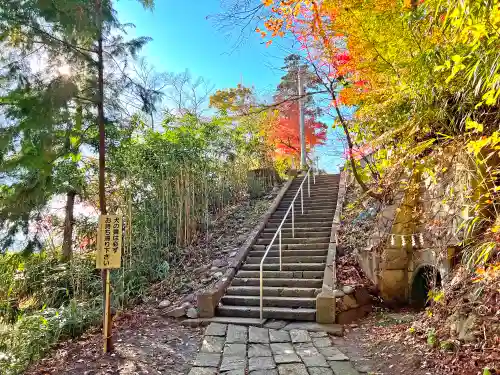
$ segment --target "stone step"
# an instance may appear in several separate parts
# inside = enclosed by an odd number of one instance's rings
[[[317,217],[322,218],[333,218],[334,212],[334,210],[325,211],[319,211],[313,212],[306,210],[305,209],[303,214],[300,209],[297,211],[295,211],[295,219],[304,218],[304,217],[311,218]],[[291,211],[287,213],[287,211],[278,211],[280,212],[276,212],[271,215],[270,219],[282,219],[286,216],[284,215],[287,214],[287,218],[291,219],[292,215]]]
[[[310,196],[328,195],[332,195],[338,193],[338,187],[336,186],[328,186],[320,187],[312,186],[311,185]],[[284,196],[293,198],[297,192],[298,189],[293,188],[295,189],[288,190],[285,194]],[[307,185],[303,191],[304,197],[309,196],[309,191],[308,193]],[[303,193],[299,192],[298,196],[299,196]]]
[[[311,202],[320,200],[329,201],[336,199],[337,195],[336,193],[311,193],[311,195],[309,195],[305,191],[303,196],[304,202],[307,201]],[[282,199],[282,201],[287,202],[289,199],[290,203],[295,197],[295,193],[290,193],[290,195],[284,195]],[[301,202],[301,195],[299,192],[299,194],[295,200],[297,202]]]
[[[339,185],[339,181],[324,179],[316,179],[316,183],[314,183],[314,181],[311,177],[310,183],[311,189],[313,188],[338,187]],[[298,189],[302,183],[302,178],[298,179],[300,180],[295,180],[291,185],[290,187],[292,188]],[[303,186],[307,189],[308,183],[306,179]]]
[[[298,237],[304,237],[300,234],[305,234],[309,235],[313,233],[320,232],[324,232],[322,233],[328,232],[330,235],[331,229],[331,224],[330,226],[318,227],[312,227],[308,228],[300,227],[295,226],[295,235]],[[273,236],[277,229],[278,228],[264,228],[261,234],[261,237],[263,234],[267,234],[271,233]],[[292,233],[292,229],[291,226],[289,227],[282,227],[282,235],[287,235]]]
[[[324,271],[263,271],[263,278],[288,278],[301,279],[299,278],[312,279],[318,278],[323,280],[323,275]],[[256,271],[240,270],[236,275],[236,277],[241,278],[260,278],[260,272]]]
[[[316,299],[307,297],[263,297],[263,307],[278,307],[301,308],[309,308],[314,309],[316,306]],[[260,296],[245,296],[231,295],[227,295],[222,298],[222,305],[243,306],[260,306]]]
[[[319,204],[315,206],[309,205],[304,205],[304,213],[307,213],[312,210],[317,211],[321,210],[325,210],[332,211],[332,215],[335,212],[336,208],[335,204],[331,203],[326,203],[324,204]],[[290,209],[290,214],[291,216],[292,211],[290,207],[290,204],[283,204],[282,206],[281,204],[273,214],[285,214],[289,209]],[[294,205],[294,211],[296,215],[301,214],[301,211],[302,212],[300,203]],[[312,212],[315,213],[317,212]]]
[[[282,255],[282,264],[285,263],[320,263],[326,261],[326,255],[318,256],[286,256]],[[248,256],[244,264],[260,264],[262,257],[254,257]],[[268,255],[265,260],[264,264],[279,264],[281,258],[277,257],[271,257]]]
[[[316,279],[294,278],[263,278],[264,286],[275,287],[289,287],[312,288],[321,288],[323,283],[323,279]],[[258,276],[255,278],[242,278],[238,276],[232,280],[232,286],[260,286],[260,279]]]
[[[321,292],[321,288],[316,288],[282,287],[276,287],[264,286],[263,291],[264,296],[299,297],[307,297],[312,298]],[[227,288],[226,293],[228,295],[251,296],[260,296],[260,286],[232,286],[232,285]]]
[[[310,191],[311,195],[314,194],[333,194],[338,192],[339,188],[339,186],[335,184],[317,184],[315,185],[311,184]],[[297,192],[299,188],[299,186],[295,187],[296,186],[292,186],[286,193],[285,191],[285,196],[291,196],[293,197]],[[308,195],[308,189],[306,184],[304,187],[303,193],[304,191],[304,196]],[[299,195],[300,197],[301,193],[299,190]]]
[[[329,246],[329,242],[322,243],[318,243],[296,244],[282,244],[281,250],[295,250],[318,249],[327,249]],[[262,244],[257,244],[252,246],[252,250],[263,251],[267,250],[268,245]],[[277,241],[271,246],[269,250],[279,250],[279,245]]]
[[[333,198],[334,199],[330,198],[323,200],[314,200],[304,199],[303,203],[305,208],[310,206],[311,207],[321,206],[322,207],[335,207],[337,202],[337,200],[334,196]],[[280,208],[287,208],[291,205],[292,201],[291,199],[289,200],[282,200],[278,206]],[[300,199],[296,199],[294,203],[296,209],[301,207],[302,203]]]
[[[318,256],[326,256],[328,252],[328,249],[310,249],[308,250],[282,250],[281,253],[282,257],[286,257],[297,256],[301,257]],[[262,258],[266,251],[255,250],[251,250],[248,255],[248,257],[258,257]],[[279,250],[270,250],[268,253],[268,257],[279,257]]]
[[[295,228],[295,237],[292,236],[292,229],[288,230],[282,230],[282,239],[287,238],[312,238],[319,237],[330,238],[331,230],[323,231],[299,231]],[[268,231],[269,232],[264,231],[260,234],[259,238],[263,239],[270,238],[274,237],[276,230]]]
[[[311,214],[322,214],[331,215],[335,212],[334,208],[325,208],[327,207],[316,208],[316,209],[304,207],[304,213],[302,214],[302,211],[299,209],[294,211],[297,215]],[[288,211],[288,207],[285,209],[278,209],[272,214],[277,215],[282,215],[284,216]],[[291,211],[290,209],[290,213],[291,215]]]
[[[282,264],[282,270],[285,271],[324,271],[326,263],[293,263],[289,264]],[[279,264],[263,264],[263,270],[274,271],[279,271],[280,267]],[[242,266],[242,270],[260,270],[260,264],[255,264],[247,263]]]
[[[303,203],[304,207],[319,207],[317,206],[324,207],[335,207],[337,203],[335,199],[330,199],[330,198],[322,201],[318,200],[312,200],[305,197],[304,201],[302,202],[299,196],[299,198],[294,201],[295,208],[300,207]],[[288,200],[283,199],[279,204],[277,209],[282,209],[287,208],[291,205],[292,201],[292,199]]]
[[[301,184],[305,189],[306,192],[309,186],[311,190],[311,191],[316,190],[330,190],[336,188],[338,188],[339,184],[338,183],[330,182],[316,181],[316,184],[312,179],[309,185],[307,181],[302,185],[302,182],[297,184],[292,183],[291,187],[295,190],[299,188]]]
[[[319,220],[300,222],[295,222],[295,227],[298,228],[307,228],[311,227],[313,228],[326,227],[330,227],[331,229],[333,218],[330,220]],[[277,222],[269,222],[266,224],[266,228],[277,228],[282,223],[279,221]],[[292,224],[291,221],[286,220],[282,228],[292,228]]]
[[[316,309],[297,309],[281,307],[265,307],[263,310],[263,314],[264,318],[269,318],[287,320],[315,321]],[[223,316],[236,317],[259,318],[260,314],[260,308],[257,306],[223,306],[218,308],[218,315]]]
[[[314,222],[322,222],[324,223],[329,221],[331,225],[331,223],[333,219],[333,215],[324,216],[316,215],[297,215],[295,218],[295,223]],[[283,220],[283,218],[277,218],[271,217],[268,221],[269,224],[274,223],[281,223]],[[291,215],[284,221],[287,222],[292,223],[292,220]]]
[[[236,317],[230,317],[232,316],[224,317],[220,316],[216,316],[211,318],[199,318],[193,319],[189,318],[182,321],[181,322],[182,325],[194,328],[202,326],[207,326],[211,323],[228,324],[248,326],[263,326],[267,319],[262,320],[262,321],[258,318]],[[311,322],[308,323],[312,324]]]
[[[330,240],[330,235],[322,237],[289,237],[291,238],[283,237],[281,239],[281,244],[305,244],[324,243],[328,243]],[[261,238],[256,241],[256,245],[270,245],[272,238]],[[279,238],[279,234],[274,243],[278,244]]]

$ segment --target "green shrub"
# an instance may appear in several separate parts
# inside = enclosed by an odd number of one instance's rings
[[[58,309],[48,308],[22,317],[13,325],[0,325],[0,373],[7,375],[17,374],[23,371],[30,362],[38,359],[62,338],[76,337],[82,333],[89,327],[99,322],[101,318],[100,298],[96,298],[94,301],[77,303],[74,299]]]

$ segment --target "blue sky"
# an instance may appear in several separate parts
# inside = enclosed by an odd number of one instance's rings
[[[257,33],[251,33],[244,43],[235,48],[235,32],[231,35],[227,35],[227,31],[218,30],[212,19],[206,18],[220,11],[220,0],[156,0],[154,12],[144,10],[137,0],[120,0],[115,3],[121,23],[129,22],[135,24],[137,28],[129,30],[129,37],[148,36],[154,38],[142,52],[149,63],[154,65],[157,71],[180,72],[188,68],[194,77],[202,76],[210,81],[218,89],[233,87],[242,81],[245,86],[254,86],[257,94],[262,98],[270,98],[283,73],[279,69],[283,64],[283,58],[293,50],[283,42],[266,47]],[[339,143],[322,147],[318,152],[320,156],[320,167],[334,171],[334,165],[338,164],[338,157],[332,156],[334,149],[339,149]],[[329,130],[330,142],[338,138],[334,131]],[[326,119],[331,125],[331,120]]]

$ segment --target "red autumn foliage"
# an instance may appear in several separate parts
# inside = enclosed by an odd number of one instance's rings
[[[300,140],[299,117],[299,108],[297,102],[292,102],[282,106],[281,105],[279,118],[270,132],[269,138],[276,146],[276,153],[279,155],[286,155],[293,156],[300,155]],[[314,115],[306,110],[305,115],[305,126],[306,152],[310,152],[314,146],[324,144],[326,140],[327,125],[321,122],[317,121]]]

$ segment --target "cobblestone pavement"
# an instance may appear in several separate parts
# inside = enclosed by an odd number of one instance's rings
[[[361,374],[354,367],[347,356],[334,346],[326,332],[309,332],[303,329],[282,330],[229,324],[211,323],[206,330],[202,345],[190,371],[188,375],[214,375],[218,374],[235,375],[354,375]]]

